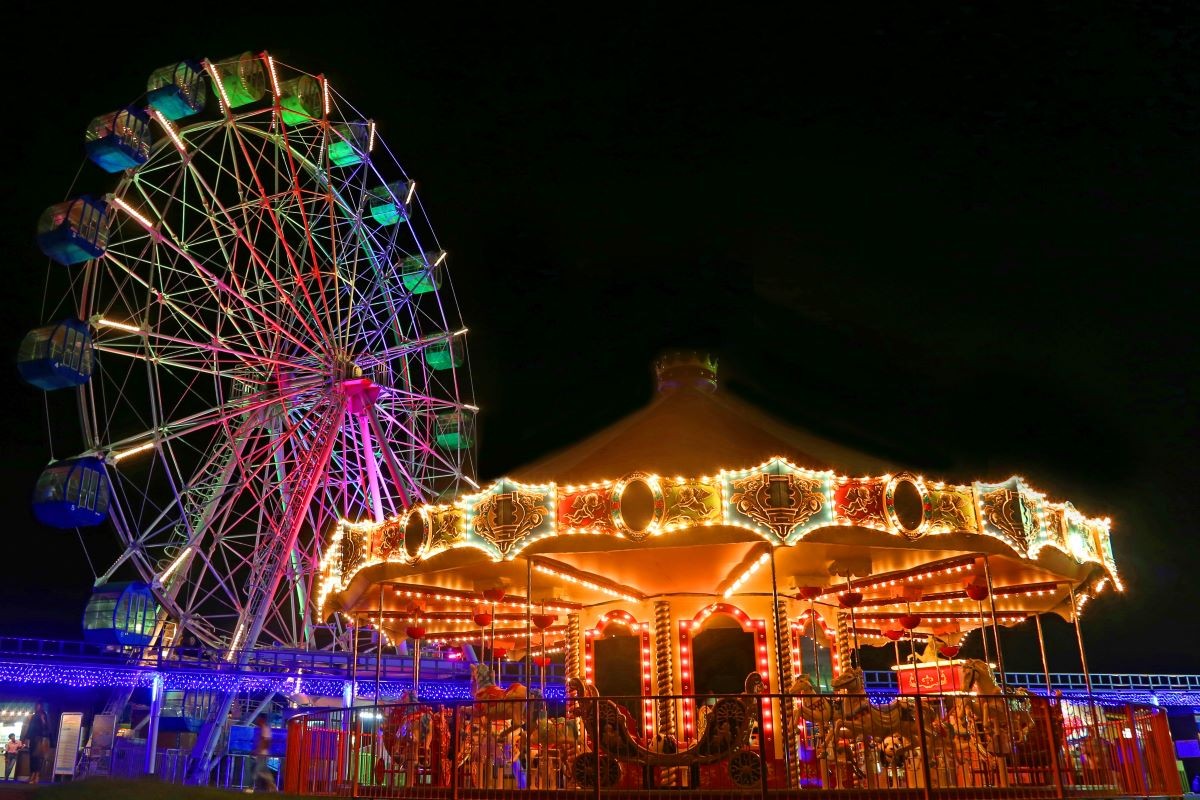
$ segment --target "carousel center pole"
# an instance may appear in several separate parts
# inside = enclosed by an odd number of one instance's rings
[[[1046,694],[1048,701],[1052,696],[1052,689],[1047,656],[1044,639],[1042,623],[1041,624],[1040,613],[1035,618],[1039,646],[1043,669],[1046,690]]]
[[[855,613],[855,604],[849,608],[851,624],[851,630],[854,647],[851,663],[851,667],[860,668],[861,664],[857,634],[857,627]],[[851,575],[847,573],[846,577],[847,593],[853,592]]]

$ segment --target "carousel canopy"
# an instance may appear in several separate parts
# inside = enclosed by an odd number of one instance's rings
[[[675,595],[706,595],[720,600],[772,592],[770,560],[783,596],[835,607],[856,601],[863,630],[895,629],[905,614],[920,613],[925,630],[977,619],[976,606],[987,563],[1000,622],[1013,624],[1042,611],[1069,612],[1073,592],[1076,608],[1110,582],[1120,588],[1110,546],[1108,520],[1087,518],[1065,502],[1052,501],[1017,477],[994,482],[945,483],[910,474],[884,461],[775,420],[747,403],[717,389],[716,362],[691,353],[664,358],[657,366],[659,391],[647,407],[579,443],[446,505],[420,505],[381,523],[344,520],[322,562],[321,614],[368,612],[386,628],[404,628],[414,599],[421,600],[430,637],[471,630],[471,607],[488,588],[503,596],[515,620],[528,602],[561,611]]]

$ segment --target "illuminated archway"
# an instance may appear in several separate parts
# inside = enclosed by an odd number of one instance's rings
[[[584,662],[585,680],[595,685],[599,693],[604,696],[641,694],[642,699],[640,721],[634,707],[624,704],[638,723],[641,731],[651,730],[653,723],[653,702],[649,699],[653,693],[652,686],[649,624],[638,622],[631,613],[621,610],[611,610],[601,617],[594,628],[586,629],[584,637]],[[615,638],[628,638],[634,640],[633,652],[629,655],[634,659],[632,672],[640,681],[640,689],[631,691],[632,687],[622,685],[620,672],[626,659],[615,652],[611,654],[617,661],[606,665],[603,650],[616,645]],[[604,632],[611,627],[626,628],[629,632],[627,637],[611,632],[607,638]]]
[[[743,610],[729,603],[714,603],[700,610],[692,620],[681,620],[679,624],[679,647],[681,670],[681,688],[684,696],[683,707],[684,737],[690,740],[695,736],[695,671],[694,650],[695,638],[702,633],[705,624],[711,616],[718,614],[730,617],[737,622],[741,630],[753,637],[755,666],[764,683],[764,692],[772,692],[767,645],[766,621],[762,619],[751,619]],[[761,706],[765,744],[768,753],[773,745],[773,724],[770,700],[763,700]]]

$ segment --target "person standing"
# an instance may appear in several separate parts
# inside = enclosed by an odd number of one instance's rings
[[[10,733],[5,744],[5,780],[10,781],[15,779],[15,772],[18,764],[20,752],[22,748],[22,743],[18,741],[15,734]]]
[[[30,755],[30,771],[29,784],[35,784],[39,782],[45,758],[49,751],[50,745],[50,728],[48,716],[41,702],[36,702],[32,713],[25,723],[22,739],[25,747],[29,749]]]
[[[256,730],[254,750],[254,791],[261,790],[271,792],[277,791],[274,775],[267,764],[270,756],[272,733],[268,718],[265,714],[260,714],[255,721],[257,730]]]

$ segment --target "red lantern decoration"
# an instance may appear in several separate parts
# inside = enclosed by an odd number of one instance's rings
[[[818,586],[800,586],[797,590],[799,598],[805,600],[811,600],[822,594],[822,588]]]
[[[533,663],[539,667],[539,668],[544,669],[551,664],[552,660],[550,656],[538,656],[533,659]]]
[[[480,627],[486,627],[491,624],[493,617],[490,612],[476,612],[472,618],[475,624]]]
[[[419,626],[408,626],[406,629],[406,634],[410,639],[419,640],[423,638],[426,633],[426,628]]]
[[[922,619],[919,615],[913,614],[905,614],[900,617],[898,621],[903,628],[907,630],[913,630],[921,624]]]
[[[506,594],[506,591],[504,587],[500,586],[483,590],[483,597],[490,602],[496,603],[502,601]]]
[[[532,615],[531,620],[533,624],[538,630],[543,631],[552,626],[558,620],[556,615],[542,613]]]
[[[838,596],[840,606],[843,608],[852,609],[858,606],[863,601],[863,594],[859,592],[844,592]]]
[[[494,656],[498,659],[502,659],[506,656],[507,652],[507,648],[495,648],[493,652]]]
[[[904,636],[904,629],[889,629],[884,631],[885,637],[892,641],[897,641]]]
[[[939,649],[938,653],[942,658],[949,659],[953,659],[960,651],[960,647],[956,645],[946,645]]]
[[[965,586],[965,592],[971,600],[982,601],[988,597],[989,593],[988,589],[986,585],[977,584],[973,582],[968,582]]]

